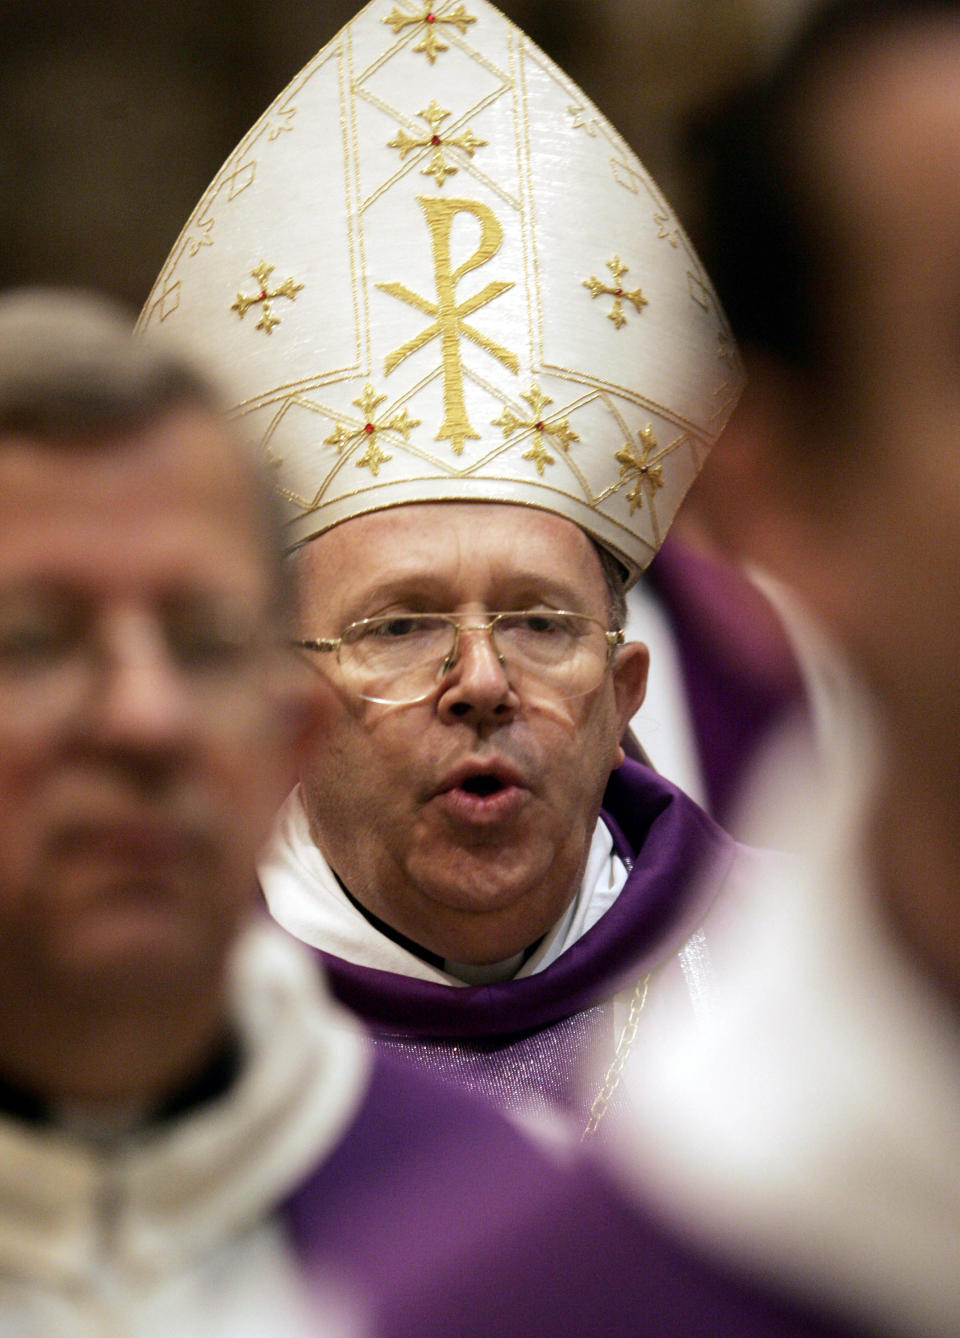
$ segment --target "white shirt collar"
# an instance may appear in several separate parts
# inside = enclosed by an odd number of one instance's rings
[[[345,896],[325,858],[312,839],[298,786],[289,796],[278,817],[272,838],[260,863],[261,884],[272,916],[287,930],[305,942],[341,958],[375,969],[454,986],[469,983],[424,961],[377,931]],[[610,832],[600,818],[595,829],[581,886],[574,900],[515,976],[525,977],[545,969],[591,928],[617,898],[629,871],[615,851]]]
[[[0,1119],[0,1270],[19,1276],[86,1279],[102,1239],[103,1213],[110,1212],[110,1237],[118,1264],[147,1275],[183,1266],[217,1247],[273,1210],[343,1135],[366,1089],[370,1055],[356,1023],[323,994],[315,962],[275,927],[264,923],[250,930],[237,945],[232,974],[232,999],[245,1061],[232,1090],[183,1118],[131,1138],[109,1154],[86,1145],[75,1136]]]

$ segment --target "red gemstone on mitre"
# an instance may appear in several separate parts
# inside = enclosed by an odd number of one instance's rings
[[[619,297],[623,295],[623,288],[619,288],[615,290],[615,295]]]
[[[438,134],[434,134],[431,138],[431,144],[438,147],[441,143],[441,139]]]
[[[364,427],[364,431],[369,434],[375,430],[373,423],[367,422]]]
[[[535,424],[536,430],[540,431],[544,430],[545,425],[543,421],[539,421]]]
[[[265,289],[261,289],[258,296],[260,301],[266,299],[267,294]]]
[[[432,12],[428,12],[425,17],[425,22],[430,23],[435,22],[435,16]]]

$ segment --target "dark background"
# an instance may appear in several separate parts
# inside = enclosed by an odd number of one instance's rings
[[[140,306],[191,209],[225,157],[286,83],[360,6],[355,0],[199,0],[191,5],[180,0],[0,0],[0,287],[34,282],[97,286]],[[633,146],[683,217],[695,208],[695,194],[685,179],[677,144],[677,127],[689,109],[732,83],[756,61],[770,39],[771,13],[795,7],[797,0],[649,0],[507,0],[500,6],[582,86]]]

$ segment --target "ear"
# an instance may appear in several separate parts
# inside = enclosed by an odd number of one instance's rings
[[[619,741],[623,736],[633,716],[643,703],[646,693],[649,664],[649,653],[646,645],[640,642],[629,642],[617,649],[613,663],[612,672],[617,720],[617,754],[614,766],[618,766],[624,761],[624,753]]]

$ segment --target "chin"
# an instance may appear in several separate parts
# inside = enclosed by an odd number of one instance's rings
[[[472,914],[487,912],[503,913],[532,898],[543,881],[544,874],[517,867],[501,868],[499,860],[476,859],[467,855],[454,874],[435,876],[427,875],[411,878],[411,884],[420,890],[425,901],[451,911]]]
[[[216,952],[206,938],[194,921],[159,913],[138,915],[129,913],[101,918],[78,929],[52,966],[63,986],[78,1000],[82,999],[88,1004],[135,1007],[144,1001],[161,1006],[166,999],[172,1001],[189,994],[196,984],[211,975]]]
[[[418,935],[416,930],[407,931],[417,942],[445,957],[469,964],[486,964],[500,961],[524,949],[550,929],[564,912],[567,902],[544,904],[542,897],[543,878],[529,876],[498,879],[494,873],[468,871],[455,883],[420,884],[425,907],[424,922],[431,932]]]

